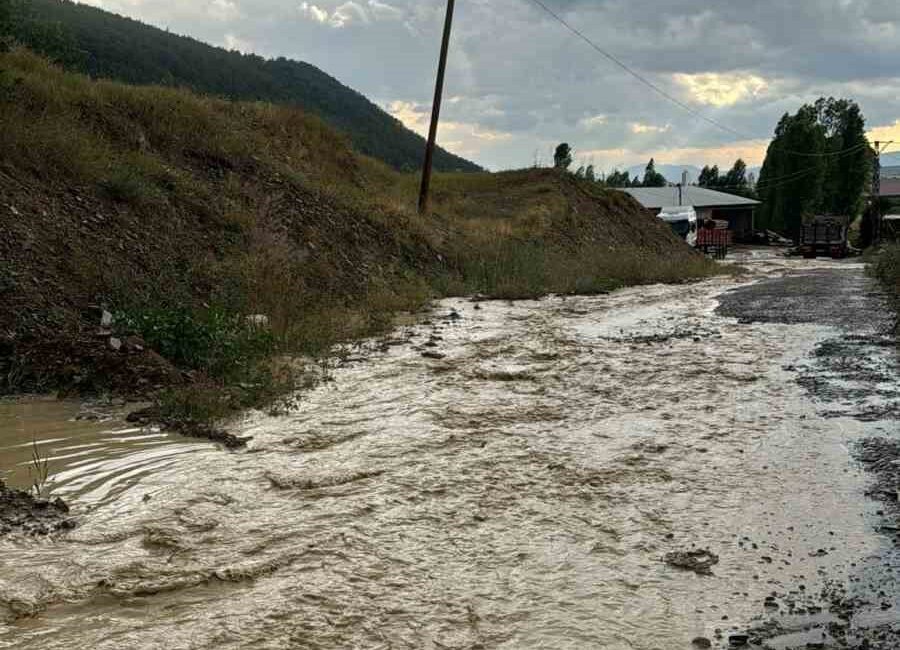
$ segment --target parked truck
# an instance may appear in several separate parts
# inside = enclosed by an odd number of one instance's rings
[[[829,256],[835,259],[841,259],[847,256],[849,249],[848,234],[849,230],[846,217],[823,217],[816,217],[811,221],[802,225],[798,245],[798,252],[805,258],[811,259],[820,256]]]
[[[665,207],[659,212],[658,217],[669,225],[675,234],[687,242],[689,246],[695,246],[698,227],[698,220],[696,210],[691,206],[677,206],[675,207]]]

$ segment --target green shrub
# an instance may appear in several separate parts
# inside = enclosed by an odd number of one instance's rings
[[[896,291],[900,282],[900,244],[893,244],[885,249],[870,266],[871,273],[889,287]]]
[[[874,277],[881,282],[896,307],[900,310],[900,244],[892,244],[877,256],[869,265],[869,273]]]
[[[213,309],[197,315],[187,310],[147,309],[141,311],[117,314],[116,320],[117,328],[123,333],[138,333],[151,348],[173,363],[184,368],[200,370],[214,377],[223,378],[264,358],[274,351],[275,341],[271,333],[264,328],[248,326],[240,316]]]
[[[117,201],[138,205],[149,201],[158,196],[156,189],[141,175],[127,169],[122,169],[117,171],[102,183],[103,188],[109,197]]]

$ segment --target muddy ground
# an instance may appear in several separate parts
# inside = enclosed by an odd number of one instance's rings
[[[822,417],[886,423],[885,436],[861,438],[850,449],[852,455],[874,476],[867,495],[885,504],[877,513],[876,528],[899,547],[900,541],[900,358],[897,341],[892,332],[896,317],[880,287],[855,264],[848,263],[825,269],[800,270],[722,294],[717,313],[736,318],[741,323],[825,324],[836,328],[832,336],[818,342],[810,358],[788,369],[814,402]],[[900,648],[900,617],[895,598],[899,568],[896,553],[879,557],[858,559],[866,569],[850,583],[827,579],[823,588],[811,594],[801,582],[788,583],[766,599],[766,606],[776,613],[736,639],[764,647],[811,648]],[[825,547],[816,553],[828,554]]]
[[[50,490],[69,502],[80,526],[47,541],[11,533],[0,539],[0,647],[61,648],[379,648],[681,650],[698,647],[843,648],[900,648],[900,548],[895,544],[898,508],[890,493],[897,484],[896,350],[882,332],[889,315],[860,263],[782,259],[766,251],[743,251],[738,259],[748,274],[689,285],[632,288],[605,296],[560,298],[518,303],[448,300],[435,305],[433,317],[357,348],[287,415],[253,415],[234,427],[234,435],[251,438],[246,449],[228,454],[213,444],[173,438],[126,423],[98,425],[76,437],[42,419],[39,442],[51,461]],[[0,458],[21,458],[21,450],[0,448]],[[31,440],[31,425],[18,425],[19,440]]]
[[[75,521],[68,516],[70,510],[63,500],[58,498],[53,500],[37,498],[25,491],[8,488],[0,479],[0,536],[14,532],[18,532],[33,536],[44,536],[61,531],[70,530],[75,527]]]

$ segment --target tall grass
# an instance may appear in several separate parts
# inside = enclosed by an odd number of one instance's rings
[[[894,243],[887,247],[871,261],[868,268],[871,275],[880,281],[889,295],[898,314],[898,320],[895,326],[895,333],[900,327],[900,244]]]

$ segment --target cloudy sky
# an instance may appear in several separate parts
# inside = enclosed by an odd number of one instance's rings
[[[896,0],[754,0],[750,2],[695,0],[543,0],[580,31],[680,101],[738,133],[720,130],[667,101],[579,40],[530,0],[458,0],[440,136],[441,145],[494,170],[549,161],[555,144],[565,139],[576,148],[576,158],[605,170],[642,163],[653,156],[661,163],[730,165],[739,155],[752,165],[761,164],[767,139],[780,115],[822,95],[851,97],[861,103],[874,139],[900,141],[900,3]],[[218,45],[266,56],[283,56],[308,61],[355,88],[419,132],[426,130],[445,4],[444,0],[89,0],[91,4]]]

